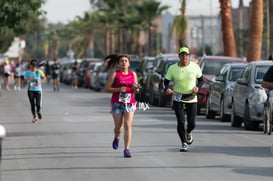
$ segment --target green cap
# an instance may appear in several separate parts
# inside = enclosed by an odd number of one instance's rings
[[[189,48],[185,47],[181,47],[179,50],[179,54],[183,53],[190,54]]]

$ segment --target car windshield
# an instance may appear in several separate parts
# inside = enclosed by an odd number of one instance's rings
[[[232,68],[230,72],[229,79],[227,80],[231,81],[235,81],[234,82],[239,78],[241,74],[244,69],[244,67],[235,67],[237,68]]]
[[[271,66],[265,65],[261,66],[257,66],[255,72],[255,78],[254,76],[255,83],[261,84],[262,81],[265,74],[269,68]]]
[[[219,72],[223,65],[230,62],[231,61],[220,61],[210,60],[206,60],[201,68],[203,74],[210,75],[215,75]]]
[[[149,61],[148,60],[145,68],[148,68],[153,67],[153,60]]]
[[[179,61],[171,61],[167,62],[167,63],[166,67],[165,72],[167,72],[168,68],[172,65],[178,62]]]
[[[129,69],[131,70],[135,70],[139,67],[140,63],[140,61],[130,61],[130,65]]]

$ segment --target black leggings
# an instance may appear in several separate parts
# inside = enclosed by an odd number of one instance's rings
[[[41,91],[28,91],[28,95],[31,106],[31,111],[33,115],[33,117],[36,117],[36,113],[39,112],[40,112],[41,106]],[[36,112],[35,109],[35,105],[36,107]]]
[[[187,133],[191,133],[191,131],[195,128],[196,124],[195,123],[195,119],[197,112],[197,103],[186,103],[173,101],[173,106],[177,120],[177,131],[179,136],[182,143],[182,144],[186,142],[185,129],[185,112],[187,116]]]

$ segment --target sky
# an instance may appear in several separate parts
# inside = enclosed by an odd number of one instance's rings
[[[46,0],[47,1],[42,9],[47,12],[46,16],[51,23],[55,23],[59,22],[66,23],[72,20],[78,16],[83,16],[84,12],[90,10],[90,5],[89,0]],[[187,15],[216,15],[219,11],[219,0],[187,0],[186,11]],[[179,14],[180,2],[182,0],[156,0],[162,3],[162,5],[166,5],[170,6],[168,11],[174,15]],[[239,0],[231,0],[232,7],[237,8],[239,4]],[[251,0],[243,0],[245,6],[248,6]]]

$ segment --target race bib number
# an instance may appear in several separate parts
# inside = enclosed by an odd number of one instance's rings
[[[131,98],[131,94],[129,93],[123,93],[123,92],[119,94],[119,102],[128,103],[130,103]]]
[[[173,97],[173,101],[180,102],[182,98],[182,94],[178,93],[174,93]]]
[[[33,87],[31,88],[36,87],[37,80],[31,80],[30,83],[30,87]]]
[[[59,73],[59,70],[54,70],[54,73],[57,74]]]

